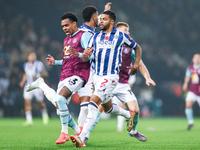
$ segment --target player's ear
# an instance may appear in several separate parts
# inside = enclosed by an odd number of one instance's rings
[[[114,24],[114,20],[112,18],[111,23],[113,26]]]
[[[73,24],[73,26],[76,26],[77,24],[78,23],[74,21]]]

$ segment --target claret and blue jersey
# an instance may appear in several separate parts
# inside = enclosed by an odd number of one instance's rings
[[[88,47],[92,48],[93,46],[94,48],[93,52],[94,66],[94,70],[96,75],[105,76],[105,75],[118,74],[119,72],[119,65],[122,61],[122,50],[124,45],[126,45],[131,48],[135,49],[137,47],[137,43],[128,35],[124,33],[119,31],[114,27],[112,31],[110,33],[106,34],[102,31],[101,31],[97,33],[90,39]]]

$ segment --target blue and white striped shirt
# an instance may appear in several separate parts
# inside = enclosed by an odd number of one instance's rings
[[[37,60],[36,60],[32,63],[28,62],[24,63],[24,71],[26,75],[27,80],[27,84],[31,84],[35,79],[35,78],[39,77],[43,70],[45,70],[45,68],[42,62]]]
[[[119,64],[121,63],[122,59],[122,51],[124,44],[131,48],[135,49],[137,47],[137,43],[128,35],[124,33],[119,31],[114,27],[112,31],[110,33],[106,34],[102,31],[99,32],[93,35],[94,36],[90,39],[88,47],[92,48],[93,46],[94,48],[93,52],[94,66],[94,70],[96,75],[105,76],[105,75],[118,74],[119,72]]]
[[[88,32],[90,35],[90,36],[94,35],[95,32],[95,28],[93,28],[89,26],[84,23],[83,24],[83,25],[79,27],[80,30]]]

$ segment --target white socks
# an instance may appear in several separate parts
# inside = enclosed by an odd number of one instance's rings
[[[120,133],[121,132],[123,131],[123,127],[125,119],[123,116],[118,115],[117,118],[117,129]]]
[[[55,104],[56,98],[56,94],[55,90],[51,88],[44,82],[43,82],[39,84],[39,88],[43,90],[44,94],[49,101],[56,107],[56,102]]]
[[[77,134],[79,134],[81,131],[80,127],[77,125],[76,124],[74,128],[71,129]]]
[[[88,112],[88,103],[90,102],[84,102],[80,104],[80,111],[78,119],[78,124],[79,126],[83,126],[87,116]]]
[[[33,123],[32,116],[32,112],[30,111],[26,111],[25,113],[26,119],[29,123]]]
[[[130,112],[124,109],[123,109],[117,105],[118,104],[113,103],[113,107],[107,112],[105,113],[111,113],[112,114],[124,116],[127,120],[128,119],[131,117]]]
[[[83,142],[84,139],[86,135],[89,131],[93,125],[95,123],[98,111],[98,105],[92,101],[90,103],[89,101],[88,110],[88,114],[85,122],[83,128],[82,132],[79,137],[80,137],[81,141]]]
[[[41,109],[42,118],[44,116],[48,116],[47,109],[45,108],[43,109]]]
[[[63,133],[68,134],[68,125],[63,125],[62,123],[62,127],[61,132],[65,132]]]

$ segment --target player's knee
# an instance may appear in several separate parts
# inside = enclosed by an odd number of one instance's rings
[[[66,105],[67,101],[68,100],[64,99],[66,98],[61,95],[57,95],[56,100],[57,104],[61,110],[63,106]]]
[[[140,107],[136,108],[134,112],[136,113],[134,114],[139,114],[140,112],[139,108]]]
[[[191,102],[186,102],[185,105],[186,108],[192,108],[193,103]]]

